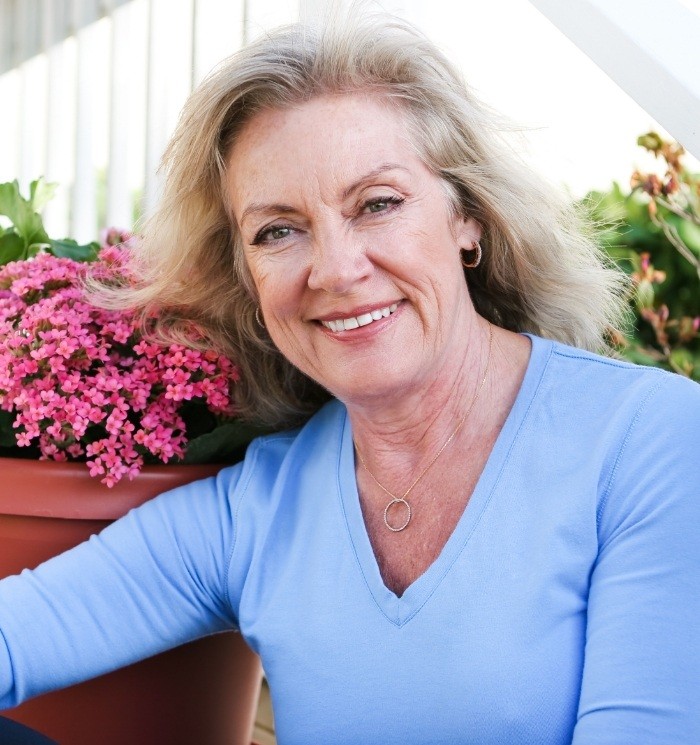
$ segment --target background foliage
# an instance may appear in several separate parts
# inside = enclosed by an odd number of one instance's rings
[[[602,238],[608,253],[632,278],[634,291],[630,301],[634,323],[624,336],[616,333],[614,341],[623,356],[634,362],[659,366],[700,380],[700,175],[690,172],[683,164],[684,148],[652,132],[639,137],[638,144],[655,155],[660,165],[660,174],[633,172],[628,191],[615,183],[608,192],[590,192],[583,201],[587,209],[603,229]]]

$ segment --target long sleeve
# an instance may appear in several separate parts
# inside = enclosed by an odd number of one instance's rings
[[[591,575],[582,687],[573,745],[697,745],[700,735],[700,387],[677,376],[664,377],[639,410],[627,434],[598,512],[599,554]]]
[[[226,588],[227,569],[234,535],[229,497],[240,476],[240,466],[223,470],[218,476],[178,488],[143,505],[81,545],[31,570],[0,581],[0,708],[11,707],[32,696],[90,678],[207,634],[235,627],[236,621],[229,605]]]

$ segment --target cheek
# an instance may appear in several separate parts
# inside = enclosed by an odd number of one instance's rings
[[[302,277],[287,263],[268,257],[250,257],[248,261],[248,267],[258,294],[260,304],[263,308],[271,324],[278,322],[282,323],[291,316],[298,315],[303,287]]]
[[[268,312],[275,312],[274,308],[283,298],[289,282],[285,282],[285,272],[280,270],[276,263],[265,256],[252,254],[246,256],[246,262],[249,274],[258,296],[259,304]]]
[[[265,283],[268,273],[260,256],[246,250],[243,254],[243,259],[248,276],[255,289],[260,293],[261,286]]]

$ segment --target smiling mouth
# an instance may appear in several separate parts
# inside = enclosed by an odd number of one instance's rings
[[[398,303],[394,303],[389,306],[371,311],[357,316],[326,321],[321,321],[321,325],[334,332],[339,332],[356,329],[387,317],[396,311],[398,307]]]

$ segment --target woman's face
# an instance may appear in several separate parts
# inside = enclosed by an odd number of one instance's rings
[[[246,261],[255,284],[267,329],[278,348],[293,364],[346,403],[374,400],[389,402],[391,396],[401,396],[463,360],[462,331],[472,310],[460,260],[460,250],[481,237],[479,224],[453,215],[442,182],[423,165],[409,139],[406,118],[395,108],[368,94],[322,96],[290,108],[264,110],[245,125],[229,156],[227,183],[232,211],[241,232]]]

